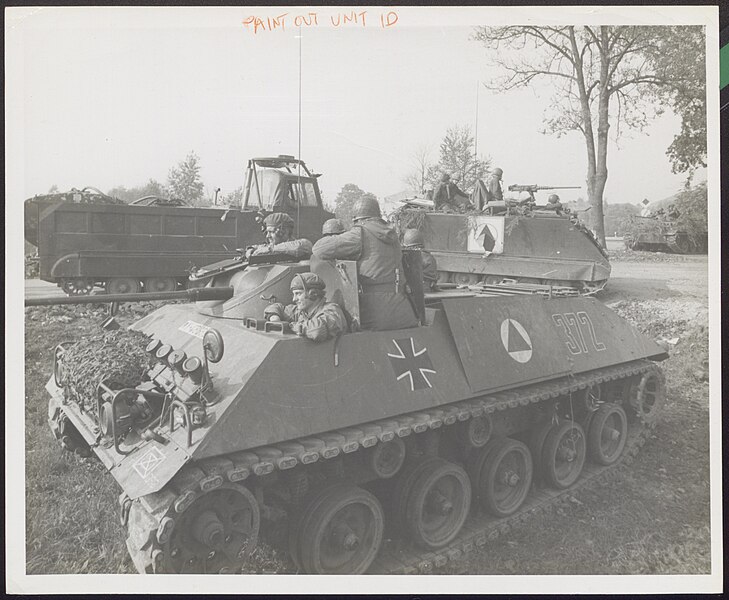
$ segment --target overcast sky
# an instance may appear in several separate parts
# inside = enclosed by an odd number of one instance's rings
[[[206,192],[220,186],[224,194],[241,185],[248,157],[299,153],[299,32],[292,19],[316,10],[318,24],[302,28],[301,158],[318,173],[325,200],[331,202],[344,184],[352,182],[380,197],[402,191],[415,149],[424,144],[432,146],[432,160],[437,161],[439,143],[449,126],[475,125],[478,82],[494,76],[482,45],[470,39],[474,25],[526,21],[525,9],[397,9],[398,22],[386,29],[380,25],[380,10],[368,6],[365,18],[336,27],[331,23],[344,8],[226,8],[190,9],[93,8],[35,9],[9,21],[20,43],[7,48],[22,65],[21,78],[5,90],[22,113],[22,199],[47,192],[54,183],[61,191],[91,185],[106,191],[117,185],[138,186],[152,178],[165,183],[169,169],[193,150],[199,155]],[[539,134],[550,89],[548,83],[523,90],[498,94],[481,87],[478,96],[478,150],[504,170],[504,184],[581,185],[581,190],[561,194],[568,200],[585,195],[586,162],[584,140],[577,132],[560,138]],[[678,190],[686,177],[672,174],[665,152],[681,122],[670,111],[641,133],[632,132],[610,146],[606,198],[613,203],[663,199]],[[287,12],[283,27],[270,30],[265,18]],[[247,25],[242,22],[254,14],[263,18],[263,26]],[[542,9],[528,17],[566,18]],[[643,22],[655,22],[656,15],[641,13]]]

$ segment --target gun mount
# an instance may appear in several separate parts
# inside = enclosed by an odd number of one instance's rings
[[[548,190],[569,189],[580,189],[581,186],[551,186],[529,185],[512,184],[508,186],[508,190],[514,192],[528,192],[530,196],[530,201],[536,203],[534,193],[538,191]]]

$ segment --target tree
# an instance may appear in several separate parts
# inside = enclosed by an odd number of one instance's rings
[[[127,188],[123,185],[112,188],[108,191],[108,195],[121,200],[126,203],[130,203],[138,199],[148,196],[168,197],[169,193],[162,184],[155,180],[150,178],[145,185],[131,188]]]
[[[584,136],[587,158],[587,189],[598,238],[603,244],[605,235],[602,199],[608,175],[607,161],[608,135],[611,125],[615,123],[615,135],[619,137],[621,125],[640,129],[654,116],[661,113],[662,105],[650,102],[657,88],[664,87],[667,92],[682,77],[681,73],[662,63],[660,55],[668,45],[673,55],[695,50],[695,36],[682,37],[668,27],[611,26],[508,26],[504,27],[477,27],[474,37],[494,51],[496,64],[504,69],[505,75],[490,82],[488,87],[508,90],[527,85],[537,78],[549,78],[554,84],[554,93],[548,108],[545,132],[559,134],[577,130]],[[503,52],[504,47],[514,52]]]
[[[200,178],[200,171],[199,158],[194,152],[190,152],[184,160],[179,163],[177,167],[171,168],[168,174],[168,186],[172,198],[182,200],[194,206],[200,206],[206,203],[203,196],[204,185]]]
[[[688,26],[667,27],[660,47],[654,52],[649,54],[649,59],[656,72],[668,82],[665,86],[652,88],[657,100],[668,104],[674,112],[682,118],[681,130],[674,138],[666,153],[671,162],[673,173],[689,173],[688,185],[697,167],[706,167],[707,140],[705,58],[705,32],[702,27]]]
[[[344,185],[338,194],[335,199],[335,211],[336,217],[344,221],[347,226],[351,226],[352,222],[352,216],[355,203],[359,200],[368,197],[376,199],[374,194],[364,191],[354,184],[349,183]]]
[[[427,181],[434,185],[438,182],[443,174],[449,174],[451,178],[459,182],[460,187],[464,190],[472,189],[478,179],[483,179],[489,171],[490,159],[483,160],[476,157],[474,151],[474,138],[468,125],[461,127],[457,125],[448,129],[440,145],[440,155],[438,164],[428,169]]]
[[[220,195],[218,199],[219,203],[225,206],[236,207],[242,207],[244,196],[243,186],[239,186],[238,188],[229,193]]]
[[[403,182],[407,185],[409,190],[416,192],[422,192],[428,182],[428,174],[432,167],[430,160],[430,146],[427,144],[421,144],[414,152],[411,159],[412,169],[410,173],[404,178]]]

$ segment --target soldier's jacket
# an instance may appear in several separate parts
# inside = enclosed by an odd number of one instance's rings
[[[311,258],[312,250],[312,244],[308,239],[302,238],[276,244],[272,247],[267,244],[262,244],[254,246],[254,250],[253,255],[258,255],[272,253],[280,253],[289,255],[299,260]]]
[[[322,238],[313,245],[313,255],[323,260],[357,260],[360,291],[360,320],[362,329],[379,330],[401,329],[417,326],[417,318],[411,305],[404,292],[405,278],[402,269],[402,253],[397,232],[381,219],[370,219],[356,224],[347,232]]]
[[[435,210],[439,210],[442,206],[448,206],[452,208],[465,204],[465,201],[459,201],[458,198],[461,197],[468,201],[468,195],[463,192],[453,182],[440,182],[436,187],[433,196]]]
[[[281,303],[272,304],[266,308],[265,315],[277,314],[283,321],[292,323],[294,329],[297,334],[317,342],[325,341],[347,331],[347,323],[344,313],[337,303],[328,302],[323,298],[307,311],[301,311],[296,304],[290,304],[285,306]]]
[[[436,287],[437,277],[437,264],[435,258],[428,252],[421,249],[422,274],[425,291],[432,290]]]
[[[487,198],[487,202],[498,201],[503,201],[503,192],[501,187],[501,183],[500,179],[492,175],[487,179],[486,184]]]

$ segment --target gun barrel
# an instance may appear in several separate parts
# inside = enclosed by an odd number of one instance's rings
[[[53,297],[25,298],[25,306],[41,306],[75,304],[94,304],[172,300],[186,300],[190,302],[221,300],[230,299],[233,295],[233,287],[204,287],[172,292],[142,293],[134,294],[103,294],[91,296]]]

